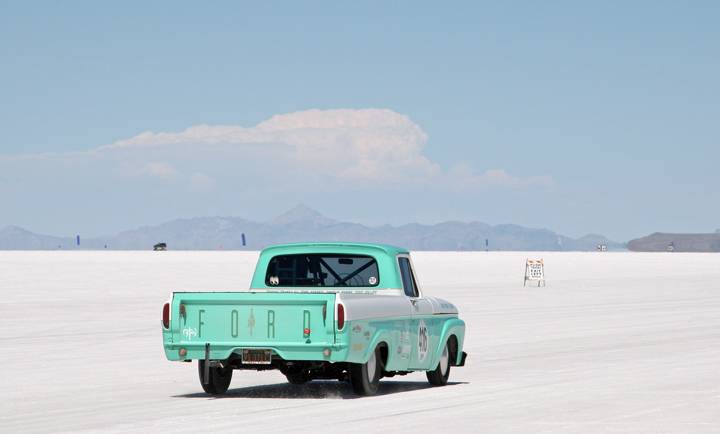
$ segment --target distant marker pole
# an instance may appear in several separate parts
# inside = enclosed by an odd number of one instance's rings
[[[485,241],[486,253],[489,249],[489,239],[486,238]]]
[[[244,233],[242,233],[241,236],[242,246],[246,246],[246,238]]]
[[[79,246],[80,246],[80,235],[76,235],[76,245]]]

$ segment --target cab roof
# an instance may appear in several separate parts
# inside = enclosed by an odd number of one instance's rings
[[[302,242],[300,243],[291,243],[269,246],[262,250],[261,254],[270,253],[274,254],[291,253],[362,253],[360,252],[375,253],[382,252],[388,255],[392,256],[409,253],[407,249],[387,244],[371,243],[345,242]]]

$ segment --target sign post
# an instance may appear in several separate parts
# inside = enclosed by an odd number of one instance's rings
[[[523,286],[525,287],[528,281],[532,282],[537,281],[537,287],[545,286],[544,269],[544,264],[543,259],[535,260],[527,259],[526,262],[524,282]]]

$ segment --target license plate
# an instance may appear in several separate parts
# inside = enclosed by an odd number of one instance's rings
[[[268,349],[243,349],[241,354],[242,364],[271,364],[272,350]]]

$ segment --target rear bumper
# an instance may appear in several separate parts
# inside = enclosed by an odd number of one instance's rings
[[[289,342],[281,343],[275,342],[266,344],[255,342],[245,344],[241,342],[209,342],[210,346],[209,355],[209,360],[226,360],[234,354],[240,355],[242,349],[262,348],[273,350],[273,355],[289,361],[321,361],[342,362],[347,358],[347,345],[341,344],[315,343],[301,343]],[[205,359],[205,346],[207,342],[198,341],[190,343],[164,343],[163,347],[168,360],[175,361],[200,360]],[[327,349],[331,350],[329,356],[324,355]],[[186,352],[184,356],[180,355],[182,349]]]

